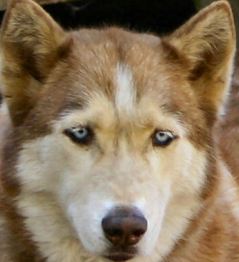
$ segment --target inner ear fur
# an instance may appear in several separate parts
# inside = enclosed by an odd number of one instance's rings
[[[41,89],[42,84],[48,76],[50,72],[62,54],[66,35],[62,28],[37,4],[31,0],[11,0],[5,15],[1,31],[2,63],[3,93],[6,99],[12,119],[13,123],[17,125],[21,123],[30,109],[31,109],[37,99],[37,95]]]
[[[180,28],[168,37],[163,40],[166,41],[175,48],[186,58],[187,62],[184,69],[188,71],[188,78],[192,85],[201,102],[202,107],[211,112],[219,111],[228,90],[233,68],[233,60],[235,52],[235,32],[233,14],[230,6],[227,1],[217,1],[201,11]]]

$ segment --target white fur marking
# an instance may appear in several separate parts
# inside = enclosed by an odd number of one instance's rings
[[[134,87],[133,78],[133,76],[129,66],[123,64],[119,64],[117,65],[116,74],[116,94],[115,98],[116,108],[120,111],[132,112],[135,103],[136,95],[136,91]]]

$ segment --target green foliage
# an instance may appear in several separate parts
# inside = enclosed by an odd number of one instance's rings
[[[198,11],[201,7],[201,0],[194,0],[195,5]]]

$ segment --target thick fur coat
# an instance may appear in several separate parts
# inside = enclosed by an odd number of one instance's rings
[[[229,92],[235,49],[235,31],[232,13],[227,1],[218,1],[200,12],[175,32],[162,38],[153,35],[131,32],[118,28],[86,29],[66,32],[32,0],[12,0],[3,23],[1,35],[2,59],[2,78],[4,85],[4,95],[10,119],[5,137],[1,173],[0,262],[96,262],[119,261],[146,262],[239,262],[239,219],[238,178],[219,150],[215,127],[216,122],[225,110],[224,105]],[[125,226],[109,232],[105,227],[105,221],[113,218]],[[143,220],[145,225],[144,230],[131,232]],[[135,215],[130,217],[128,210]],[[113,217],[111,212],[119,214]]]

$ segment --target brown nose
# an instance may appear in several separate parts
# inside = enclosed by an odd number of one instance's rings
[[[112,210],[102,221],[102,227],[105,235],[108,240],[115,246],[131,246],[137,244],[145,233],[147,229],[147,221],[141,213],[140,211],[134,208],[123,207],[119,207]]]

